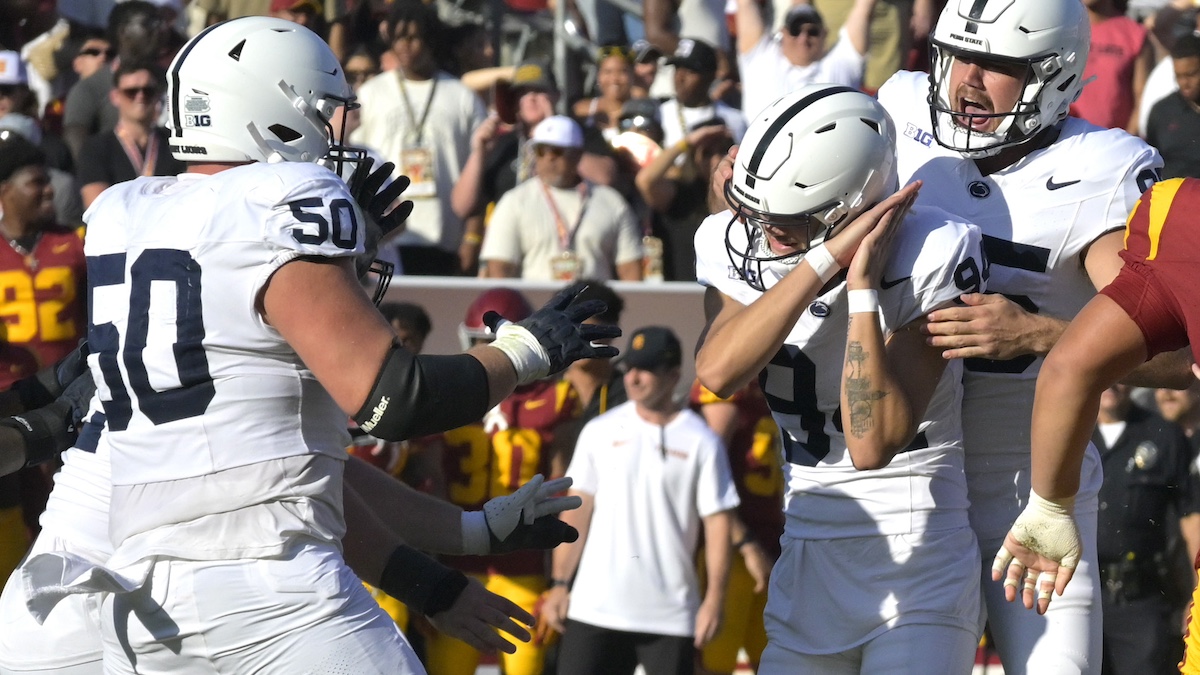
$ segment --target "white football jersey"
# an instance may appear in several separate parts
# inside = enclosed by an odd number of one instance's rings
[[[1141,194],[1158,179],[1162,161],[1157,151],[1140,139],[1120,130],[1102,129],[1076,118],[1066,119],[1056,141],[999,172],[982,177],[974,161],[939,145],[933,137],[928,97],[928,75],[900,71],[879,90],[879,99],[896,123],[900,181],[924,180],[917,202],[943,208],[980,228],[990,269],[988,291],[1003,294],[1027,310],[1065,320],[1072,319],[1096,293],[1082,262],[1088,246],[1104,234],[1123,229],[1128,215]],[[968,472],[975,500],[975,480],[1024,499],[1029,487],[995,475],[1029,470],[1030,427],[1034,390],[1042,358],[1028,355],[1005,361],[969,358],[965,361],[963,422]],[[981,538],[1005,535],[1014,515],[991,509],[992,523],[975,522]],[[1096,492],[1101,478],[1094,455],[1086,465],[1081,493]]]
[[[845,282],[816,298],[796,324],[759,379],[781,433],[788,487],[785,498],[786,534],[798,538],[821,539],[899,534],[967,526],[967,500],[963,472],[960,423],[961,373],[958,363],[948,363],[910,450],[898,453],[886,468],[861,472],[853,466],[841,429],[840,386],[845,355],[848,317]],[[886,336],[964,293],[980,289],[987,274],[977,229],[936,208],[917,207],[909,214],[894,242],[879,294],[881,323]],[[729,259],[725,244],[730,211],[707,217],[695,235],[698,281],[747,306],[763,295],[741,279]],[[767,264],[762,285],[769,289],[793,267],[779,263]],[[744,227],[736,222],[729,231],[730,242],[741,251],[747,241]]]
[[[300,256],[349,257],[364,253],[364,220],[342,180],[326,168],[306,163],[257,164],[238,167],[209,176],[194,174],[139,179],[113,186],[99,197],[85,215],[89,286],[91,367],[106,414],[114,487],[191,478],[269,460],[318,453],[343,460],[349,440],[343,413],[278,332],[265,323],[255,304],[266,282],[281,265]]]

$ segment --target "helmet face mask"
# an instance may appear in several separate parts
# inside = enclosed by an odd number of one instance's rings
[[[931,58],[929,104],[934,137],[940,145],[971,158],[991,157],[1004,149],[1025,143],[1067,116],[1070,104],[1078,98],[1084,84],[1082,78],[1090,41],[1090,27],[1085,10],[1079,0],[1016,0],[984,2],[973,0],[950,0],[944,9],[930,39]],[[955,60],[981,64],[986,68],[1024,72],[1019,95],[1010,110],[967,115],[955,110],[955,92],[951,74]],[[993,131],[981,131],[959,122],[967,117],[1002,120]]]
[[[897,189],[894,123],[876,100],[856,90],[828,85],[810,85],[782,97],[757,116],[746,132],[731,178],[725,185],[725,197],[733,212],[726,230],[725,247],[732,267],[750,287],[764,292],[768,275],[782,276],[799,262],[808,250],[835,235],[841,226]],[[789,249],[781,252],[772,247],[772,239]],[[735,223],[743,228],[742,236],[735,236]]]

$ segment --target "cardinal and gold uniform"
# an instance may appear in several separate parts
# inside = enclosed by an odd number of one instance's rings
[[[490,499],[511,494],[538,473],[549,476],[560,426],[580,415],[578,398],[566,381],[539,381],[519,388],[478,422],[442,434],[442,459],[448,500],[468,510],[479,510]],[[500,556],[449,557],[447,563],[479,579],[489,590],[505,597],[532,613],[547,584],[546,555],[544,551],[522,551]],[[478,664],[480,654],[465,643],[439,634],[427,643],[427,664],[430,675],[473,675]],[[515,654],[501,654],[501,665],[505,675],[541,675],[545,647],[532,643],[518,643]]]
[[[782,510],[783,494],[782,454],[779,445],[779,430],[757,382],[753,382],[725,400],[696,382],[690,391],[690,402],[693,409],[702,414],[705,406],[726,403],[736,406],[736,425],[729,440],[727,451],[734,481],[740,500],[737,515],[746,526],[750,537],[760,545],[772,560],[779,558],[784,519]],[[767,592],[754,593],[754,582],[741,555],[732,556],[721,627],[713,640],[702,649],[701,660],[703,667],[711,672],[730,673],[736,669],[739,649],[745,649],[750,663],[756,666],[767,641],[763,620]]]
[[[85,263],[82,240],[75,231],[65,227],[45,227],[29,255],[23,255],[7,244],[0,244],[0,364],[0,390],[8,389],[15,381],[34,374],[42,367],[60,359],[75,347],[84,330]],[[0,479],[0,577],[6,578],[18,565],[29,545],[27,519],[23,513],[21,476],[14,474]],[[32,496],[35,501],[43,500],[47,493]],[[23,482],[31,485],[42,482],[39,476],[31,476],[40,480]]]

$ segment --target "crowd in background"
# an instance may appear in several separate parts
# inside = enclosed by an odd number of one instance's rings
[[[403,274],[510,278],[567,283],[578,280],[694,281],[693,235],[709,208],[711,174],[755,114],[780,95],[818,81],[875,91],[897,70],[926,68],[929,32],[944,2],[937,0],[819,0],[791,5],[787,0],[648,0],[619,4],[601,0],[569,0],[558,41],[570,38],[565,61],[554,61],[553,0],[506,0],[497,8],[481,0],[139,0],[60,0],[56,3],[0,3],[0,231],[8,245],[0,254],[0,315],[5,316],[0,389],[51,361],[83,336],[84,266],[77,234],[86,208],[107,186],[141,176],[178,174],[185,168],[169,152],[171,114],[202,127],[209,110],[165,110],[168,65],[187,39],[215,22],[247,15],[275,15],[322,34],[339,58],[362,107],[346,112],[346,141],[392,163],[413,182],[404,195],[416,204],[406,226],[380,250]],[[1163,154],[1163,178],[1200,175],[1200,14],[1191,0],[1083,0],[1092,19],[1092,46],[1085,76],[1091,80],[1071,112],[1096,124],[1140,135]],[[1122,568],[1111,571],[1105,611],[1117,617],[1124,605],[1192,586],[1179,575],[1179,549],[1195,555],[1192,495],[1200,415],[1196,388],[1184,394],[1159,394],[1160,415],[1180,425],[1190,444],[1177,451],[1184,473],[1137,474],[1162,465],[1136,442],[1109,473],[1153,494],[1183,522],[1182,536],[1165,534],[1175,558],[1155,539],[1162,579],[1142,579],[1136,593]],[[9,571],[24,550],[13,526],[34,529],[49,479],[36,469],[0,481],[0,570]],[[621,376],[585,363],[567,374],[585,420],[624,399]],[[398,475],[429,462],[407,463],[411,446],[388,446],[364,440],[377,465]],[[428,317],[409,307],[391,309],[394,326],[418,339],[429,333]],[[1097,443],[1115,454],[1125,429],[1098,430]],[[1113,402],[1105,424],[1123,424],[1128,412],[1123,391]],[[447,491],[440,468],[413,479],[426,489]],[[1172,596],[1171,611],[1179,611],[1185,598]],[[545,574],[532,598],[548,589]],[[54,245],[54,259],[36,254]],[[762,446],[745,450],[761,461]]]

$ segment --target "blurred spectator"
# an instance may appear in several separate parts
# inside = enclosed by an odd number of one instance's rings
[[[273,0],[193,0],[198,7],[206,12],[207,16],[206,23],[210,25],[222,21],[247,16],[267,16],[271,14],[271,7]]]
[[[378,59],[368,50],[360,46],[344,61],[343,66],[347,80],[355,92],[367,81],[380,73],[380,67]]]
[[[1147,142],[1159,150],[1164,160],[1162,178],[1191,177],[1200,177],[1200,35],[1193,33],[1177,40],[1170,52],[1178,90],[1157,103],[1151,111],[1145,132]]]
[[[28,73],[26,65],[17,52],[13,51],[0,51],[0,116],[11,112],[21,114],[34,118],[38,117],[36,98],[28,85]]]
[[[571,364],[562,376],[565,381],[569,382],[582,407],[580,423],[585,423],[627,400],[623,378],[610,359],[582,359]],[[623,298],[602,280],[589,278],[577,281],[569,286],[576,294],[575,304],[595,299],[603,301],[606,306],[605,311],[588,319],[586,323],[619,327],[625,304]]]
[[[1155,390],[1155,401],[1159,413],[1164,419],[1180,426],[1188,438],[1193,449],[1192,454],[1194,459],[1200,452],[1200,405],[1200,379],[1185,390],[1177,390],[1164,388]]]
[[[660,108],[660,120],[664,133],[663,147],[672,145],[685,138],[697,122],[706,122],[714,118],[722,119],[736,143],[740,141],[745,132],[747,123],[741,112],[720,101],[713,101],[710,95],[710,89],[717,75],[717,53],[713,46],[703,41],[685,38],[680,40],[673,56],[667,59],[666,63],[674,66],[675,96],[662,104]]]
[[[579,164],[583,151],[583,134],[578,124],[567,116],[554,116],[541,121],[529,139],[535,154],[535,175],[506,193],[498,202],[489,224],[480,257],[489,278],[518,277],[530,280],[569,282],[584,276],[606,280],[615,277],[624,280],[639,280],[642,276],[642,255],[641,236],[632,212],[620,194],[608,186],[591,184],[579,175]]]
[[[323,6],[320,0],[271,0],[269,15],[291,21],[306,27],[324,36]]]
[[[508,130],[497,115],[493,115],[480,126],[472,138],[472,151],[453,190],[451,202],[456,214],[468,220],[467,237],[479,237],[476,246],[482,241],[483,219],[478,217],[490,210],[503,194],[534,174],[534,156],[528,136],[541,121],[553,115],[560,93],[548,63],[532,59],[521,64],[515,69],[510,92],[515,101],[515,124]],[[611,150],[597,131],[584,129],[584,151],[579,162],[579,174],[593,184],[607,185],[612,183],[616,168]]]
[[[350,136],[351,142],[376,149],[388,160],[396,163],[396,174],[408,176],[412,182],[404,197],[414,200],[414,209],[402,233],[392,240],[407,275],[455,275],[472,268],[474,262],[463,255],[464,231],[462,219],[451,209],[451,192],[470,154],[472,134],[485,117],[483,102],[452,75],[438,70],[431,47],[441,39],[442,27],[433,8],[414,0],[397,0],[392,6],[386,26],[392,41],[391,50],[400,68],[394,72],[385,71],[364,83],[357,92],[361,106],[361,126]]]
[[[48,166],[69,172],[73,169],[73,162],[69,151],[58,137],[44,134],[40,125],[36,98],[28,86],[28,69],[16,52],[0,51],[0,119],[9,116],[6,127],[18,131],[28,140],[41,148]]]
[[[77,52],[72,60],[73,69],[80,79],[85,79],[107,65],[115,55],[114,51],[108,40],[101,35],[96,35],[87,38]]]
[[[663,131],[659,119],[659,102],[653,99],[643,98],[629,99],[622,108],[618,122],[619,132],[610,142],[617,154],[618,160],[630,166],[622,168],[630,171],[635,175],[652,161],[662,149]]]
[[[423,307],[415,303],[401,302],[385,302],[379,305],[380,312],[393,328],[401,345],[415,354],[421,353],[425,342],[432,329],[430,317]]]
[[[57,222],[70,227],[83,226],[82,217],[84,210],[74,175],[51,164],[47,156],[46,168],[54,193],[53,199]],[[11,134],[18,135],[38,147],[46,154],[43,143],[48,137],[44,135],[37,121],[27,116],[16,113],[9,113],[0,117],[0,143]],[[56,146],[64,153],[68,154],[59,139],[54,139]]]
[[[856,0],[851,13],[838,33],[835,45],[827,52],[825,48],[826,28],[822,17],[812,6],[803,4],[793,6],[786,15],[782,29],[777,34],[769,31],[757,0],[737,0],[737,39],[738,59],[742,81],[742,110],[747,119],[751,119],[779,97],[812,83],[833,83],[855,88],[862,87],[866,52],[869,44],[869,22],[876,0]]]
[[[690,403],[725,445],[740,503],[731,523],[734,553],[731,564],[722,625],[711,643],[702,650],[698,673],[730,675],[736,670],[739,650],[744,649],[752,669],[756,672],[767,641],[763,619],[771,568],[780,555],[780,538],[784,530],[782,453],[779,442],[779,430],[757,381],[752,382],[729,398],[721,398],[696,381],[691,388]]]
[[[695,650],[710,642],[720,623],[730,560],[730,520],[738,499],[722,443],[695,412],[681,408],[674,391],[680,377],[681,344],[669,328],[653,326],[634,331],[622,356],[630,401],[589,422],[581,431],[567,474],[575,481],[569,493],[584,500],[580,509],[564,513],[561,519],[579,529],[579,540],[554,548],[551,589],[542,608],[551,626],[562,633],[558,671],[574,675],[632,673],[639,662],[651,673],[693,673]],[[695,570],[695,555],[703,530],[707,584],[701,589]]]
[[[1153,48],[1147,37],[1147,31],[1124,14],[1118,0],[1084,0],[1091,24],[1091,45],[1084,74],[1086,84],[1079,99],[1070,106],[1071,114],[1103,127],[1125,129],[1134,135],[1138,133],[1137,109],[1146,81],[1154,64]]]
[[[647,98],[651,97],[650,90],[657,76],[659,59],[663,56],[662,51],[643,39],[635,42],[632,47],[634,55],[633,75],[631,85],[631,98]]]
[[[1155,414],[1132,405],[1128,386],[1117,384],[1101,394],[1096,430],[1092,439],[1101,452],[1105,478],[1100,492],[1098,554],[1104,624],[1103,672],[1115,675],[1138,675],[1175,672],[1174,666],[1182,655],[1179,623],[1171,618],[1187,601],[1186,587],[1177,589],[1168,552],[1168,533],[1179,527],[1192,559],[1200,548],[1200,483],[1190,469],[1191,450],[1180,428]]]
[[[910,47],[923,44],[930,33],[938,15],[944,5],[944,0],[885,0],[874,4],[867,12],[869,47],[859,51],[866,54],[864,71],[859,85],[850,85],[874,92],[896,71],[905,67],[910,54]],[[859,13],[859,0],[796,0],[792,0],[794,8],[797,1],[813,5],[825,19],[829,32],[842,38],[840,28],[849,26]]]
[[[6,389],[16,380],[30,375],[62,358],[74,348],[84,331],[85,266],[80,233],[56,223],[53,194],[43,155],[38,148],[17,134],[7,133],[0,139],[0,233],[5,241],[0,246],[0,269],[5,275],[6,292],[0,305],[5,317],[4,341],[0,348],[0,389]]]
[[[637,174],[636,185],[645,203],[654,214],[652,234],[663,242],[664,278],[669,281],[692,281],[696,280],[694,237],[700,222],[710,213],[707,200],[712,173],[733,142],[727,128],[716,119],[713,124],[701,125],[690,132],[686,138],[666,147],[644,168]],[[681,165],[677,160],[681,157],[685,159]]]
[[[618,122],[623,106],[632,96],[634,53],[628,48],[621,46],[600,47],[598,55],[596,81],[596,97],[579,100],[573,107],[574,116],[582,121],[583,125],[601,130],[604,138],[609,141],[619,133]]]
[[[118,114],[110,99],[114,72],[117,61],[113,61],[75,84],[68,93],[65,105],[63,125],[63,137],[77,162],[87,138],[102,131],[110,131],[116,126]],[[118,60],[156,64],[165,67],[161,60],[169,29],[163,22],[157,6],[143,0],[129,0],[118,4],[109,16],[108,39],[115,47]]]
[[[717,58],[713,76],[727,77],[733,68],[726,57],[730,46],[730,36],[725,13],[725,0],[642,0],[645,29],[645,39],[664,54],[670,54],[678,51],[680,39],[689,38],[706,43],[722,54]],[[669,62],[659,70],[650,92],[653,97],[667,99],[675,93],[674,67]]]
[[[153,66],[126,61],[121,63],[114,75],[115,88],[110,92],[111,102],[120,114],[114,130],[101,132],[89,138],[85,144],[78,170],[78,181],[85,209],[109,186],[143,176],[174,176],[186,170],[186,165],[172,156],[169,150],[169,131],[156,124],[160,111],[162,93],[166,84],[163,75]]]

